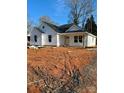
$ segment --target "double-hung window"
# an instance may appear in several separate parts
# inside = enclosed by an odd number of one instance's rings
[[[51,42],[52,42],[52,35],[48,35],[48,41]]]
[[[82,43],[82,38],[84,37],[80,36],[74,36],[74,43],[79,43],[77,42]]]
[[[37,35],[34,35],[34,41],[37,42]]]
[[[30,36],[27,37],[28,41],[30,41]]]
[[[82,36],[79,36],[79,42],[82,43]]]
[[[77,43],[78,41],[78,36],[74,36],[74,42]]]

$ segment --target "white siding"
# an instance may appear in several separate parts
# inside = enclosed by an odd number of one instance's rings
[[[42,33],[35,29],[33,29],[30,33],[30,44],[33,45],[37,45],[41,46],[42,44],[42,38],[41,37]],[[34,38],[35,34],[37,37],[37,42],[35,42]]]
[[[92,47],[96,46],[96,37],[92,35],[87,33],[88,34],[81,33],[69,34],[71,33],[67,34],[62,34],[60,35],[58,34],[59,35],[57,39],[57,33],[53,28],[52,28],[46,24],[44,23],[42,23],[41,27],[41,30],[45,33],[42,33],[36,29],[33,29],[33,31],[31,31],[30,36],[30,40],[31,38],[30,43],[32,45],[37,45],[41,46],[50,45],[55,46],[59,45],[57,46],[62,46],[66,45],[65,42],[65,36],[68,36],[69,38],[68,46],[69,44],[69,46],[73,46],[86,47],[84,46],[88,47]],[[78,42],[74,42],[74,36],[79,36],[77,37],[81,36],[83,37],[82,39],[82,43],[81,41],[80,43],[78,38]],[[48,36],[49,35],[53,36],[52,37],[52,41],[50,42],[49,43]],[[37,42],[35,42],[34,38],[35,34],[37,37]],[[44,25],[44,28],[42,28],[43,27]],[[59,41],[58,43],[56,42]],[[73,27],[72,28],[73,30]]]
[[[96,37],[92,35],[88,34],[83,34],[85,35],[81,34],[71,34],[69,35],[65,35],[65,36],[69,36],[69,46],[73,46],[82,47],[95,47],[96,45]],[[78,42],[74,42],[74,36],[78,36],[79,39],[79,35],[80,36],[84,37],[82,39],[82,43],[81,41],[80,43],[78,38]],[[60,39],[60,45],[65,45],[65,40],[64,36],[61,36],[60,37],[61,41]]]
[[[66,42],[65,38],[66,39],[65,37],[69,37],[69,41],[68,46],[72,46],[83,47],[87,46],[87,36],[84,35],[86,34],[76,34],[75,32],[75,34],[61,35],[60,36],[60,46],[61,46],[65,45],[66,47],[66,45],[65,40]],[[81,41],[80,43],[78,38],[78,42],[74,42],[74,36],[78,36],[79,39],[79,36],[82,36],[82,43]]]
[[[64,36],[62,35],[60,35],[60,46],[64,46],[65,40]]]
[[[50,34],[43,34],[42,37],[43,35],[42,40],[43,44],[42,42],[43,47],[45,45],[57,45],[57,39],[56,35]],[[52,42],[49,42],[48,39],[48,35],[52,35]]]
[[[95,47],[96,45],[96,37],[89,35],[87,35],[87,47]]]
[[[71,34],[67,35],[60,35],[60,46],[66,45],[66,41],[65,43],[66,39],[65,37],[69,37],[68,47],[69,46],[76,46],[83,47],[84,46],[83,41],[86,39],[83,38],[83,34]],[[81,41],[80,43],[78,38],[78,42],[74,42],[74,36],[79,36],[77,37],[82,36],[82,43]]]
[[[43,34],[42,35],[42,43],[43,47],[45,45],[55,45],[56,47],[57,43],[57,35],[56,37],[57,33],[57,32],[46,24],[44,23],[42,23],[41,27],[41,30],[45,33]],[[51,35],[52,37],[52,42],[49,42],[48,39],[48,35]],[[42,28],[43,27],[44,25],[44,28]]]

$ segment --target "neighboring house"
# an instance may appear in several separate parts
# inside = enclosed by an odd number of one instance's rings
[[[71,46],[88,47],[95,47],[96,45],[96,36],[94,36],[94,35],[82,30],[81,28],[73,24],[69,24],[58,26],[54,25],[50,23],[44,22],[43,21],[40,27],[41,28],[35,27],[33,28],[31,32],[30,30],[30,35],[29,34],[28,39],[29,37],[31,38],[27,40],[29,40],[30,44],[30,45],[39,46],[43,47],[44,46]]]

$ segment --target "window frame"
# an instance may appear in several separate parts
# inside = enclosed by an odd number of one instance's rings
[[[74,36],[74,43],[78,43],[78,36]]]
[[[52,41],[52,35],[48,35],[48,42],[51,43]]]
[[[79,36],[79,42],[82,43],[83,42],[82,38],[83,40],[83,36]]]
[[[46,28],[44,27],[46,26],[42,26],[42,29]]]
[[[37,42],[37,35],[34,35],[34,41]]]
[[[29,37],[28,35],[27,39],[30,43],[31,40],[30,35]]]

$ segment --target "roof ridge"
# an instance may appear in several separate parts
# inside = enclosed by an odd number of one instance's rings
[[[58,26],[54,24],[49,22],[43,21],[45,23],[53,25],[57,27],[58,27]]]

